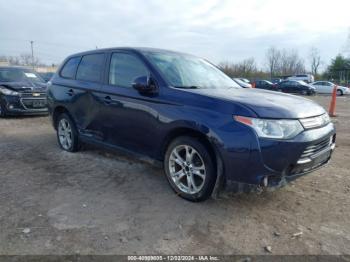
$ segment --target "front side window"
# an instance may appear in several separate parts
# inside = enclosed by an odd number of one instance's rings
[[[240,88],[238,84],[216,67],[203,59],[188,55],[176,53],[165,53],[161,52],[145,51],[144,54],[149,60],[160,72],[165,79],[171,86],[179,88],[196,88],[219,89],[223,88],[225,89],[234,87],[235,88]]]
[[[138,77],[145,76],[149,76],[149,71],[143,63],[139,58],[131,54],[123,53],[113,53],[110,64],[109,80],[109,84],[118,86],[123,87],[131,87],[134,80]]]
[[[104,54],[93,54],[89,55],[84,55],[79,65],[76,78],[79,80],[94,82],[99,82],[101,79],[103,69],[104,59]]]
[[[67,78],[74,79],[76,70],[80,61],[80,57],[73,57],[68,60],[62,69],[60,75],[65,78]]]

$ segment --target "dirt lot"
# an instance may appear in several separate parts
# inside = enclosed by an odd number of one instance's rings
[[[329,166],[302,178],[281,190],[260,195],[243,195],[200,203],[190,203],[176,196],[169,187],[162,171],[151,166],[114,153],[107,153],[91,147],[74,154],[61,151],[56,142],[55,134],[48,117],[32,117],[0,119],[0,254],[155,254],[159,253],[174,254],[266,254],[264,247],[271,246],[273,254],[350,254],[350,98],[340,97],[337,102],[338,117],[333,119],[337,126],[337,148]],[[321,105],[328,106],[330,97],[314,97]],[[303,234],[293,238],[299,231]]]

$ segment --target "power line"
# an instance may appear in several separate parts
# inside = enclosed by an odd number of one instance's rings
[[[31,40],[30,42],[31,46],[31,50],[32,62],[32,67],[34,71],[34,52],[33,47],[34,41]]]
[[[80,48],[78,49],[85,48],[89,48],[86,46],[68,45],[63,44],[59,43],[48,42],[46,41],[36,40],[35,42],[39,44],[49,45],[54,46],[70,48]],[[25,39],[13,38],[0,37],[0,40],[10,41],[14,41],[17,42],[19,41],[21,42],[25,42],[29,41]],[[90,48],[92,48],[91,46]]]

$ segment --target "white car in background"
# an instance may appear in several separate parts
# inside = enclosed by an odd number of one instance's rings
[[[311,74],[298,74],[296,75],[295,75],[287,77],[287,81],[288,80],[303,81],[307,83],[311,83],[314,82],[314,76]]]
[[[330,94],[332,93],[335,85],[334,83],[326,81],[317,81],[310,84],[315,87],[317,93]],[[350,91],[348,87],[341,86],[337,86],[337,95],[346,95],[350,94]]]

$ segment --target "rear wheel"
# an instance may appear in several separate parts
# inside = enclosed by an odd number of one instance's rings
[[[174,191],[180,196],[191,201],[203,201],[210,197],[214,187],[216,179],[216,174],[212,157],[207,149],[198,139],[184,136],[176,139],[169,145],[165,157],[164,168],[169,182]]]
[[[78,134],[74,123],[71,119],[66,113],[63,113],[57,117],[57,136],[58,142],[61,148],[66,151],[71,152],[75,152],[79,150],[80,146],[78,138]]]

